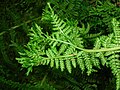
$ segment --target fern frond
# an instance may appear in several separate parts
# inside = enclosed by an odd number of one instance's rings
[[[120,59],[119,61],[120,57],[120,54],[119,56],[120,50],[115,50],[117,51],[114,51],[112,55],[108,58],[109,62],[110,63],[108,63],[112,70],[112,73],[115,75],[116,79],[116,90],[119,90],[120,88]],[[115,47],[120,46],[120,22],[118,22],[114,17],[112,21],[112,22],[114,34],[114,38],[116,38],[112,40],[114,40],[114,44],[116,44],[113,46],[117,46]]]
[[[80,68],[84,71],[84,68],[82,68],[87,66],[88,71],[91,72],[90,70],[92,69],[92,65],[90,66],[89,60],[88,57],[84,56],[85,57],[85,61],[81,61],[82,59],[79,61],[79,57],[77,58],[78,49],[77,47],[81,48],[82,50],[83,46],[83,41],[81,37],[80,36],[80,31],[76,24],[76,26],[69,25],[58,17],[54,12],[51,7],[49,3],[48,4],[50,11],[46,11],[47,15],[50,15],[49,18],[47,18],[47,20],[51,20],[51,24],[53,25],[52,33],[50,35],[42,33],[42,28],[35,24],[34,28],[31,28],[30,34],[30,41],[27,45],[28,49],[24,50],[24,52],[19,54],[23,57],[17,59],[22,65],[24,67],[28,68],[28,73],[31,71],[33,66],[37,66],[43,64],[41,65],[46,65],[50,64],[51,68],[52,67],[56,66],[56,68],[60,68],[62,72],[66,67],[71,74],[71,71],[72,67],[76,68],[77,62],[83,62],[83,63],[78,63],[79,64],[80,64]],[[87,63],[86,66],[84,63]],[[46,17],[45,13],[44,12],[45,17]]]
[[[116,45],[119,46],[120,46],[120,22],[118,22],[114,17],[112,21],[112,22],[114,34],[116,36],[114,36],[116,41]]]
[[[75,67],[74,68],[76,67],[76,63],[75,56],[74,54],[78,52],[77,51],[76,48],[72,45],[72,46],[68,44],[72,44],[76,45],[83,47],[82,42],[82,38],[78,37],[81,36],[77,33],[79,33],[78,29],[79,31],[78,27],[74,27],[69,25],[67,25],[67,23],[62,20],[55,14],[54,13],[54,12],[49,4],[48,2],[48,5],[50,9],[51,15],[49,12],[51,19],[51,23],[53,26],[53,31],[54,31],[51,36],[46,36],[49,41],[50,39],[51,51],[53,47],[54,48],[59,47],[59,49],[57,49],[59,53],[56,54],[55,57],[61,57],[61,61],[60,59],[59,64],[58,66],[58,60],[56,65],[58,69],[59,65],[62,71],[63,71],[65,67],[65,64],[69,72],[71,72],[71,68],[72,68],[71,66]],[[64,64],[64,59],[67,62],[65,63]],[[64,55],[66,56],[61,56]],[[48,13],[47,11],[46,13]]]
[[[120,56],[114,53],[113,55],[108,58],[108,63],[107,63],[109,66],[109,68],[110,66],[113,74],[116,78],[116,90],[119,90],[120,86],[120,60],[118,59],[119,57]]]
[[[110,67],[114,76],[116,77],[116,90],[119,90],[120,86],[120,59],[119,61],[120,55],[119,56],[120,50],[113,50],[115,51],[111,50],[113,51],[102,52],[98,52],[97,57],[100,57],[102,65],[105,65],[106,63],[107,67]],[[101,45],[101,47],[99,44],[100,48],[104,47],[102,48],[109,48],[118,47],[119,46],[120,34],[119,36],[120,32],[120,27],[118,27],[119,23],[116,19],[113,19],[112,23],[114,32],[113,33],[108,35],[109,36],[101,36],[99,40]]]
[[[118,55],[120,47],[118,47],[117,43],[119,39],[119,35],[115,32],[120,30],[117,29],[116,31],[114,28],[114,33],[110,34],[107,36],[101,36],[94,39],[96,39],[93,49],[85,49],[84,46],[84,36],[80,35],[82,34],[86,35],[88,32],[90,28],[90,27],[88,24],[87,31],[84,26],[81,28],[80,28],[76,25],[69,22],[69,23],[66,22],[58,17],[58,15],[54,12],[49,3],[48,4],[49,9],[45,10],[42,20],[47,21],[51,24],[52,28],[51,26],[52,30],[51,29],[50,33],[46,33],[46,34],[42,32],[43,29],[36,24],[31,29],[29,34],[30,36],[30,40],[26,47],[28,47],[18,54],[22,55],[20,56],[22,57],[16,59],[21,63],[23,67],[28,68],[28,70],[27,74],[29,74],[29,72],[32,72],[32,68],[33,66],[44,65],[50,65],[50,67],[56,67],[57,69],[60,68],[63,72],[66,68],[70,74],[72,72],[72,68],[76,68],[78,64],[79,66],[83,73],[85,70],[89,76],[92,72],[96,71],[97,70],[93,69],[94,66],[98,68],[100,68],[100,64],[109,66],[110,67],[116,78],[116,85],[118,89],[119,87],[120,80],[119,77],[119,55]],[[79,31],[82,30],[84,31]],[[116,42],[115,40],[116,37]]]

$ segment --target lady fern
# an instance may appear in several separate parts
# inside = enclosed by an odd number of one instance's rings
[[[20,52],[21,57],[16,59],[22,64],[23,67],[28,68],[28,70],[27,74],[32,71],[32,67],[34,66],[43,65],[49,65],[52,67],[56,67],[57,69],[60,68],[63,72],[66,68],[70,74],[72,72],[72,68],[76,68],[78,65],[82,72],[86,71],[89,76],[92,72],[96,71],[98,71],[93,68],[94,67],[100,68],[100,64],[104,65],[103,66],[107,65],[107,67],[110,67],[114,76],[116,77],[116,90],[118,90],[120,87],[120,67],[119,52],[120,46],[119,48],[120,38],[120,27],[118,27],[119,23],[116,19],[113,19],[112,23],[114,32],[108,35],[109,36],[101,35],[94,37],[95,41],[96,40],[93,44],[93,49],[87,49],[84,47],[85,41],[85,39],[83,35],[81,34],[87,34],[90,28],[89,24],[86,30],[85,27],[83,27],[81,28],[74,24],[69,23],[64,21],[57,16],[51,7],[49,3],[48,2],[48,7],[43,14],[42,19],[42,21],[49,22],[50,22],[52,30],[51,30],[49,34],[48,32],[44,33],[42,28],[36,24],[32,27],[29,34],[30,36],[30,40],[26,46],[27,49],[24,49],[24,51]]]

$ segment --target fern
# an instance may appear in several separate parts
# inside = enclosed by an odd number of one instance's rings
[[[120,87],[120,64],[119,55],[120,51],[118,50],[114,52],[113,55],[108,58],[109,61],[110,59],[109,64],[112,70],[112,72],[116,77],[116,89],[118,90]],[[120,23],[114,18],[113,17],[112,24],[113,24],[114,36],[115,40],[114,38],[115,41],[114,42],[116,47],[119,46],[120,46]]]
[[[94,34],[98,36],[94,37],[96,40],[93,44],[94,47],[91,49],[87,49],[84,47],[85,41],[84,36],[82,35],[87,35],[90,29],[90,28],[89,24],[86,30],[84,26],[81,28],[77,26],[77,22],[76,24],[71,24],[71,22],[66,22],[58,17],[58,16],[54,11],[50,5],[50,3],[48,3],[48,7],[45,10],[42,17],[42,21],[49,22],[50,22],[52,31],[48,32],[43,32],[44,29],[43,29],[35,23],[33,27],[32,27],[29,34],[30,36],[30,40],[26,46],[26,49],[23,49],[25,50],[18,53],[22,56],[21,57],[16,59],[22,64],[22,67],[28,68],[27,76],[30,73],[28,72],[32,72],[32,68],[33,66],[44,65],[50,65],[50,67],[56,67],[57,69],[60,68],[63,72],[66,68],[70,74],[72,72],[72,68],[76,68],[77,66],[77,64],[82,71],[82,72],[86,72],[89,76],[92,72],[98,71],[93,67],[100,68],[101,63],[103,66],[107,65],[107,67],[110,67],[113,74],[116,78],[116,90],[118,90],[120,87],[120,70],[119,49],[120,49],[119,45],[120,41],[119,42],[120,34],[120,27],[118,27],[119,23],[116,19],[113,19],[112,24],[113,29],[113,33],[112,33],[107,36],[103,35],[100,35]]]
[[[38,89],[36,90],[40,89],[49,90],[47,89],[51,90],[55,90],[55,88],[54,88],[48,84],[46,83],[45,83],[42,85],[39,84],[41,83],[36,83],[36,85],[26,84],[27,83],[20,84],[19,82],[15,82],[11,80],[8,80],[3,77],[0,77],[0,81],[1,85],[0,87],[3,89],[4,86],[6,86],[8,87],[4,89],[10,88],[9,89],[17,90],[15,89],[20,90],[27,90],[25,89],[29,90],[34,89]],[[2,86],[3,86],[3,87],[2,88]]]
[[[118,50],[113,51],[101,52],[100,52],[96,54],[98,58],[99,56],[102,64],[103,65],[105,65],[106,63],[107,67],[110,67],[113,74],[116,78],[116,90],[119,90],[120,86],[120,66],[119,53],[120,51]],[[120,37],[119,32],[120,28],[118,27],[119,25],[119,23],[114,17],[112,21],[113,29],[114,30],[112,34],[109,34],[109,36],[101,36],[98,40],[97,38],[97,42],[100,42],[96,45],[99,46],[101,48],[107,48],[118,47],[119,45],[119,37],[120,39],[119,35]]]
[[[39,42],[33,43],[33,40],[36,40],[34,37],[31,37],[32,41],[31,39],[32,45],[29,43],[28,42],[28,46],[31,51],[29,53],[29,50],[25,50],[25,53],[26,51],[28,58],[29,56],[30,61],[23,60],[19,63],[23,63],[23,67],[29,67],[28,71],[32,71],[31,68],[32,70],[31,66],[33,66],[41,64],[46,65],[50,64],[51,67],[55,66],[54,64],[56,64],[56,67],[57,69],[59,66],[62,72],[65,68],[66,65],[66,67],[71,74],[71,71],[72,65],[75,69],[77,64],[76,62],[76,59],[78,59],[77,61],[80,62],[82,62],[78,60],[79,56],[81,58],[81,56],[77,55],[78,51],[78,49],[81,49],[81,51],[83,47],[82,42],[83,44],[82,37],[80,37],[80,32],[78,27],[74,27],[66,24],[63,20],[59,19],[57,15],[56,15],[48,3],[50,10],[50,12],[46,11],[47,15],[51,14],[49,16],[52,21],[51,24],[53,24],[53,31],[54,31],[50,36],[45,34],[41,32],[40,28],[37,27],[39,26],[36,26],[40,32],[38,32],[44,34],[40,36],[38,36],[36,32],[34,32],[35,37],[40,37],[39,38],[39,41],[45,39],[47,40],[44,40],[45,44],[43,48],[42,46],[41,48],[45,49],[45,48],[46,44],[48,48],[49,47],[47,50],[43,50],[43,52],[41,52],[42,53],[44,53],[47,55],[40,56],[40,54],[38,54],[37,53],[40,53],[40,52],[37,52],[41,49],[40,48],[39,46],[39,49],[35,49],[36,45],[37,47],[37,43],[39,44],[41,42]],[[84,61],[81,61],[84,63],[80,63],[80,67],[83,71],[83,67],[86,67],[88,71],[88,73],[89,75],[92,71],[92,65],[91,61],[88,60],[90,59],[89,55],[85,54],[84,53],[86,52],[83,52],[82,56],[85,57]],[[21,59],[25,59],[23,56],[22,58],[18,58],[19,61],[21,61]],[[25,61],[26,63],[28,62],[30,64],[26,64],[29,66],[26,66]],[[32,54],[34,50],[36,53],[36,54]],[[47,56],[48,57],[43,57],[43,56]],[[21,53],[20,53],[21,55],[23,54]],[[33,60],[31,60],[32,59],[33,57]],[[37,57],[36,55],[38,55]],[[38,59],[39,57],[39,61]],[[82,59],[79,59],[82,60],[83,58]],[[24,61],[24,63],[22,62]],[[67,62],[64,62],[65,61]]]

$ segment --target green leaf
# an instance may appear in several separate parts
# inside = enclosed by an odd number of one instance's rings
[[[45,60],[47,61],[46,65],[48,65],[50,63],[50,59]]]
[[[51,49],[47,49],[49,50],[46,50],[46,55],[50,58],[55,56]]]
[[[52,48],[56,47],[56,46],[58,43],[59,42],[54,42],[52,46]]]
[[[26,75],[28,76],[31,71],[32,73],[32,66],[28,68]]]
[[[77,60],[77,62],[81,70],[84,71],[85,69],[84,61],[82,57],[78,57]]]
[[[60,47],[59,52],[59,54],[64,53],[64,52],[66,49],[68,45],[64,44],[63,43]]]
[[[76,60],[75,59],[71,59],[73,67],[76,68]]]
[[[45,65],[47,62],[47,60],[42,60],[41,63],[43,65]]]
[[[62,60],[60,60],[60,66],[62,72],[65,68],[64,61]]]
[[[100,52],[101,62],[103,66],[106,64],[106,59],[103,54],[104,53]]]
[[[59,60],[57,59],[55,59],[55,63],[57,70],[59,67]]]
[[[54,59],[49,60],[51,61],[50,66],[53,67],[54,67]]]
[[[69,73],[71,73],[71,68],[72,70],[71,66],[71,63],[69,59],[67,59],[66,62],[66,67]]]

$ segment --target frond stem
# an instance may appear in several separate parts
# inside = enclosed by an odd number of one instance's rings
[[[101,52],[112,51],[119,50],[120,48],[120,47],[108,48],[96,49],[87,49],[81,48],[73,44],[68,42],[55,39],[49,38],[51,40],[59,42],[70,45],[82,51],[89,52]]]

